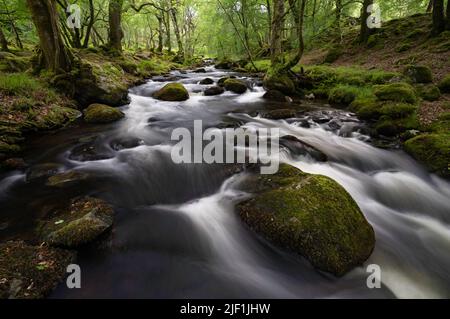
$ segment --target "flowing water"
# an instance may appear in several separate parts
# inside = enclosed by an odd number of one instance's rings
[[[76,127],[38,138],[32,142],[25,159],[33,166],[51,162],[60,171],[72,169],[88,173],[90,178],[81,185],[60,190],[46,187],[42,181],[26,181],[25,172],[15,171],[3,176],[0,182],[0,239],[33,238],[32,231],[36,221],[73,197],[87,195],[103,198],[115,206],[116,217],[113,231],[99,243],[80,252],[78,260],[82,270],[82,288],[69,290],[61,284],[51,297],[58,298],[130,297],[146,298],[367,298],[450,297],[450,183],[430,174],[403,152],[372,147],[364,131],[364,127],[352,114],[330,108],[309,106],[299,117],[286,120],[271,120],[260,117],[256,111],[275,107],[262,99],[263,89],[255,85],[243,95],[227,93],[211,97],[203,96],[200,80],[208,76],[216,80],[227,74],[209,67],[206,73],[172,73],[190,92],[191,98],[184,102],[162,102],[148,96],[171,79],[156,79],[130,90],[131,104],[122,108],[126,115],[124,120],[109,125],[89,125],[80,123]],[[202,119],[205,127],[223,127],[238,125],[249,128],[278,127],[282,133],[294,136],[326,154],[328,162],[319,162],[309,155],[299,155],[282,148],[282,160],[307,172],[326,175],[336,180],[352,195],[375,230],[377,243],[374,252],[366,263],[340,278],[316,271],[301,257],[273,246],[249,230],[239,219],[234,210],[234,204],[249,194],[241,193],[236,186],[246,173],[231,174],[230,166],[217,164],[174,164],[169,156],[175,142],[169,140],[172,130],[177,127],[192,128],[194,120]],[[366,266],[374,263],[381,267],[382,289],[368,289]]]

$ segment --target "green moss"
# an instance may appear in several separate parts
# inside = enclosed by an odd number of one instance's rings
[[[419,96],[425,100],[428,101],[437,101],[441,97],[441,93],[439,88],[436,86],[431,84],[429,85],[418,85],[416,88]]]
[[[26,71],[31,65],[30,58],[26,56],[17,56],[11,53],[4,52],[0,52],[0,72],[13,73]]]
[[[180,83],[170,83],[168,84],[167,84],[162,88],[153,94],[154,98],[166,101],[183,101],[189,99],[189,94],[185,87]]]
[[[406,83],[393,83],[392,84],[380,85],[374,87],[374,93],[380,101],[393,101],[411,103],[415,103],[417,99],[414,91],[413,87]]]
[[[253,183],[249,182],[248,187],[251,191],[256,192],[256,197],[238,205],[239,215],[252,229],[279,245],[291,249],[304,256],[318,269],[340,276],[364,262],[370,255],[373,249],[375,241],[373,229],[367,222],[357,205],[348,193],[336,182],[326,176],[306,174],[283,163],[278,174],[267,176],[259,176]]]
[[[396,49],[396,51],[400,53],[403,52],[410,50],[412,48],[412,44],[408,43],[403,43],[399,45],[398,45]]]
[[[107,123],[111,122],[116,121],[124,117],[124,113],[116,108],[101,104],[93,104],[84,110],[84,118],[86,122],[91,123]]]
[[[344,85],[339,85],[330,90],[328,100],[330,104],[335,104],[348,106],[349,105],[355,100],[358,94],[359,88],[354,86]]]
[[[75,260],[75,253],[65,250],[47,247],[43,245],[37,246],[32,246],[28,245],[23,242],[13,241],[0,243],[0,299],[33,299],[46,297],[64,277],[66,273],[66,267]]]
[[[71,123],[81,116],[81,112],[71,108],[58,106],[56,105],[48,108],[46,112],[33,117],[31,123],[35,129],[46,130],[54,129],[63,127]]]
[[[444,93],[450,93],[450,74],[448,74],[439,82],[438,86],[441,92]]]
[[[225,89],[231,91],[235,93],[241,94],[246,92],[247,90],[247,86],[245,82],[241,80],[230,78],[228,79],[226,79],[223,84],[224,84]]]
[[[439,133],[423,134],[406,141],[404,145],[405,150],[416,159],[423,164],[431,171],[446,178],[450,177],[449,163],[450,163],[450,132],[445,132],[443,133]]]
[[[38,227],[38,231],[43,240],[54,246],[75,247],[91,242],[111,227],[113,222],[113,210],[111,206],[102,200],[89,197],[74,200],[68,209],[57,213],[57,216],[47,221],[42,222]]]
[[[373,48],[377,46],[382,44],[382,42],[380,36],[377,34],[372,34],[374,35],[370,35],[367,41],[367,47],[369,48]]]
[[[432,77],[432,73],[431,69],[425,66],[415,65],[410,65],[406,67],[404,71],[404,75],[408,77],[415,83],[430,83],[433,81]]]
[[[295,85],[293,81],[287,73],[283,73],[281,74],[277,72],[277,70],[271,68],[266,74],[264,81],[264,87],[268,90],[276,90],[281,92],[286,95],[290,96],[296,93]]]
[[[387,103],[383,103],[380,110],[381,114],[387,116],[391,119],[398,119],[405,118],[416,112],[417,108],[415,105],[403,103],[393,102],[389,102]]]

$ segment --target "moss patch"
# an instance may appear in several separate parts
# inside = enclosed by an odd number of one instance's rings
[[[393,84],[379,85],[374,88],[374,93],[380,101],[391,101],[411,103],[415,103],[417,99],[413,87],[406,83],[391,83]]]
[[[24,243],[25,242],[6,242],[0,244],[0,298],[5,299],[9,298],[30,299],[43,298],[47,296],[65,276],[67,266],[75,260],[75,254],[69,251],[45,246],[31,246]]]
[[[239,94],[245,93],[247,90],[247,86],[245,82],[241,80],[231,78],[224,80],[224,85],[225,89],[233,92]]]
[[[441,82],[439,82],[438,86],[441,92],[444,93],[450,93],[450,74],[449,74],[445,76]]]
[[[91,123],[107,123],[111,122],[116,121],[124,117],[124,113],[117,109],[106,105],[100,104],[93,104],[84,110],[84,118],[86,122]]]

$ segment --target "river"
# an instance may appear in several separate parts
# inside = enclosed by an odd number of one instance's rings
[[[130,90],[130,104],[121,108],[126,116],[120,122],[104,125],[77,124],[72,128],[33,138],[24,159],[32,166],[47,163],[57,164],[60,171],[74,169],[88,173],[91,178],[80,186],[57,190],[45,186],[43,182],[26,182],[24,171],[14,171],[0,177],[0,240],[16,238],[34,239],[32,231],[37,220],[62,203],[75,196],[88,195],[103,198],[114,206],[116,215],[113,231],[100,242],[79,252],[78,260],[82,271],[82,289],[68,289],[62,284],[52,293],[51,298],[352,298],[450,298],[450,183],[426,172],[424,168],[400,150],[375,148],[365,133],[364,126],[353,114],[311,102],[298,117],[285,120],[271,120],[260,116],[257,111],[279,107],[262,99],[264,89],[256,85],[241,96],[230,92],[215,96],[204,96],[201,92],[206,87],[197,83],[207,76],[216,81],[229,73],[208,66],[207,73],[182,73],[175,71],[171,74],[188,89],[191,98],[184,102],[163,102],[148,96],[172,79],[154,79]],[[279,249],[250,231],[234,212],[234,204],[245,196],[236,186],[246,173],[230,174],[230,166],[217,164],[174,164],[170,156],[174,142],[170,140],[171,131],[177,127],[192,128],[194,120],[199,118],[207,128],[238,125],[248,128],[279,128],[282,133],[294,136],[326,154],[329,160],[321,163],[308,155],[293,154],[287,149],[281,149],[282,160],[306,172],[326,175],[338,181],[353,197],[375,230],[377,247],[364,265],[339,278],[316,271],[302,257]],[[366,284],[368,264],[381,266],[382,289],[369,289]]]

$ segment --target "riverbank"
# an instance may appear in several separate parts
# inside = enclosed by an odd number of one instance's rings
[[[25,51],[0,53],[0,97],[2,104],[0,115],[0,167],[13,169],[24,164],[20,159],[21,150],[26,146],[25,139],[31,134],[38,132],[55,130],[68,126],[81,116],[81,111],[91,104],[96,103],[102,103],[111,106],[121,106],[128,102],[128,88],[152,76],[161,75],[181,66],[171,61],[172,56],[147,52],[130,53],[126,52],[121,56],[110,55],[102,49],[73,50],[79,67],[71,73],[71,78],[63,77],[55,77],[42,72],[38,74],[33,73],[34,54]]]

